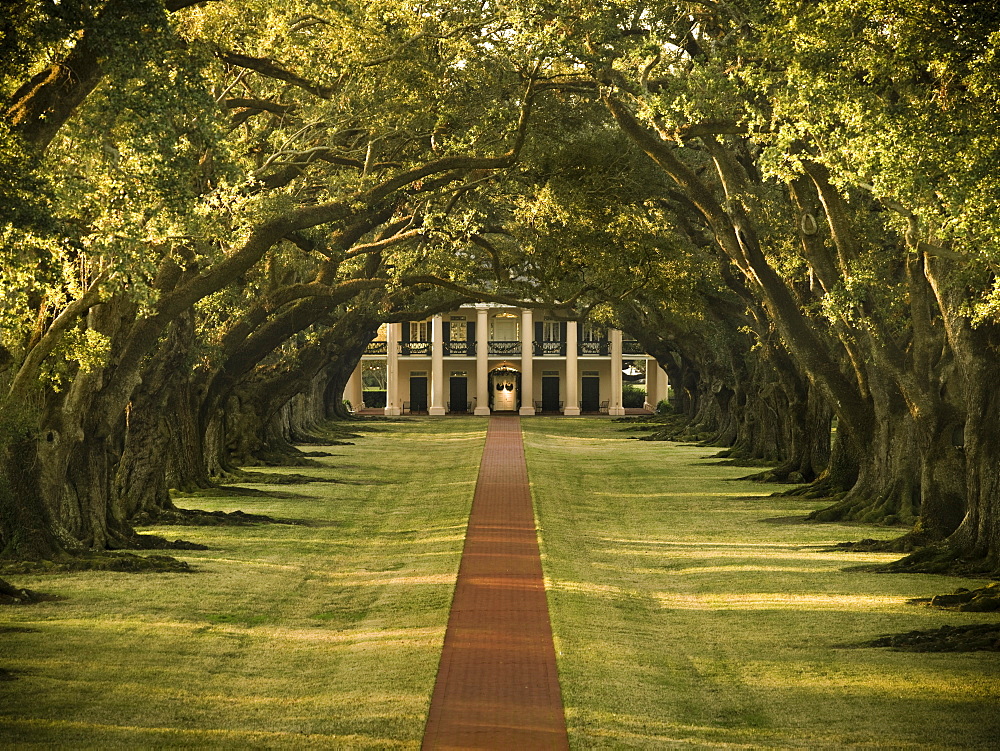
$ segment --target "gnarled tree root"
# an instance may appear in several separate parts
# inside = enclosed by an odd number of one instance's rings
[[[50,595],[23,588],[18,588],[0,578],[0,605],[16,605],[29,604],[46,601],[50,601],[62,599],[55,595]]]
[[[834,549],[839,550],[846,550],[852,552],[874,552],[911,553],[921,550],[934,542],[924,534],[919,532],[911,531],[904,535],[889,540],[863,539],[859,541],[838,543]]]
[[[937,595],[931,598],[910,600],[915,604],[925,604],[932,607],[963,612],[1000,612],[1000,583],[995,583],[972,590],[960,588],[949,594]]]
[[[862,647],[887,647],[898,651],[935,652],[1000,651],[1000,623],[958,626],[944,626],[936,630],[922,631],[914,631],[891,635],[885,635],[873,640],[856,645]]]
[[[849,493],[831,506],[811,513],[807,518],[812,521],[829,522],[854,521],[870,524],[889,526],[913,525],[917,518],[917,509],[896,493],[889,493],[877,498],[864,497],[856,493]]]
[[[120,551],[104,551],[100,552],[84,552],[63,556],[56,560],[33,560],[11,561],[0,564],[0,572],[7,574],[41,574],[83,571],[110,571],[134,573],[188,573],[193,570],[187,563],[168,556],[156,555],[142,556]]]
[[[230,512],[175,508],[161,511],[155,514],[143,513],[133,519],[132,523],[138,526],[247,526],[255,524],[265,524],[288,523],[265,515],[249,514],[238,510]],[[151,535],[143,535],[140,537],[149,538],[156,537]],[[185,549],[208,549],[202,547]]]

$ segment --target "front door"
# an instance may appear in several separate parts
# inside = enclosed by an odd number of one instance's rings
[[[559,412],[559,406],[560,378],[557,376],[542,376],[542,412]]]
[[[452,376],[450,379],[450,389],[449,393],[450,409],[451,413],[463,413],[468,411],[468,397],[467,378]]]
[[[501,374],[493,376],[493,409],[496,411],[515,411],[518,407],[518,395],[517,380],[514,373]]]
[[[410,410],[412,413],[427,412],[428,408],[428,401],[427,380],[427,376],[410,376]]]
[[[581,412],[598,412],[600,407],[600,377],[586,376],[582,378],[581,398]]]

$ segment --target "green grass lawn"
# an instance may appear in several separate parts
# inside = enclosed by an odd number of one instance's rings
[[[844,570],[853,565],[893,560],[891,555],[832,552],[825,549],[839,541],[895,536],[899,531],[861,526],[797,524],[818,502],[767,495],[780,487],[734,480],[750,470],[718,465],[706,458],[713,451],[691,446],[633,441],[612,421],[538,418],[522,421],[538,519],[570,739],[573,748],[768,747],[833,748],[997,748],[1000,743],[1000,653],[923,654],[844,646],[883,634],[996,620],[996,615],[944,612],[907,604],[907,599],[928,596],[976,582],[931,576],[878,574]]]
[[[166,527],[151,531],[211,545],[211,550],[178,553],[196,569],[192,574],[123,574],[100,572],[11,577],[18,585],[66,596],[62,602],[0,609],[0,668],[16,671],[17,680],[0,682],[0,747],[121,748],[414,748],[419,745],[435,675],[485,432],[482,418],[426,419],[369,423],[354,446],[332,446],[320,466],[266,471],[315,477],[312,484],[254,484],[228,494],[179,499],[182,506],[266,514],[305,523],[218,528]],[[748,470],[717,465],[698,447],[633,441],[608,419],[537,418],[522,420],[535,499],[571,742],[574,748],[762,747],[996,748],[1000,732],[1000,653],[921,654],[842,647],[888,633],[989,621],[993,616],[934,611],[905,602],[974,582],[937,577],[844,571],[850,565],[891,560],[893,556],[829,552],[830,543],[898,534],[894,529],[798,523],[818,502],[767,496],[776,487],[732,480]]]
[[[179,505],[210,510],[239,510],[306,522],[248,527],[164,527],[150,531],[210,545],[211,550],[176,553],[197,571],[191,574],[126,574],[94,572],[11,578],[20,586],[65,596],[65,601],[0,609],[0,668],[15,671],[18,680],[0,682],[0,745],[87,748],[418,748],[437,667],[485,433],[485,420],[470,418],[370,423],[353,446],[327,447],[333,456],[317,459],[323,466],[266,471],[314,476],[319,482],[296,485],[242,485],[236,494],[178,499]]]

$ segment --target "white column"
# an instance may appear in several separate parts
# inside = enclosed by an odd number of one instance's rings
[[[476,336],[476,405],[473,414],[481,416],[488,416],[491,412],[489,407],[488,358],[489,349],[488,340],[488,308],[484,306],[477,306]]]
[[[431,402],[428,411],[429,415],[444,415],[446,412],[444,396],[445,386],[443,358],[443,316],[439,314],[432,317],[431,350]]]
[[[358,364],[352,373],[349,379],[344,392],[343,398],[351,403],[352,408],[355,412],[359,412],[363,407],[363,393],[362,370],[363,361],[359,360]]]
[[[579,389],[580,383],[578,367],[578,323],[570,320],[567,324],[566,360],[566,379],[564,415],[580,415],[579,396]]]
[[[522,309],[521,332],[521,345],[522,349],[521,362],[522,379],[521,384],[521,407],[518,414],[525,416],[530,416],[535,414],[533,398],[533,339],[534,331],[532,309]]]
[[[399,397],[399,369],[398,365],[399,349],[399,343],[401,335],[400,323],[389,323],[387,327],[387,344],[386,405],[384,414],[388,416],[401,415],[401,401]]]
[[[656,406],[659,402],[667,397],[667,374],[659,365],[655,358],[647,358],[646,363],[646,382],[647,396],[646,401],[649,408],[655,410]]]
[[[611,364],[611,390],[608,414],[614,416],[618,416],[626,414],[622,405],[622,365],[623,361],[622,344],[622,330],[610,329]]]

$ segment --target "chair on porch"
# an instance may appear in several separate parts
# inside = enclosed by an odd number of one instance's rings
[[[599,408],[599,412],[605,414],[609,413],[609,399],[604,401],[600,402]]]
[[[401,414],[411,414],[411,402],[405,401],[402,404]]]

